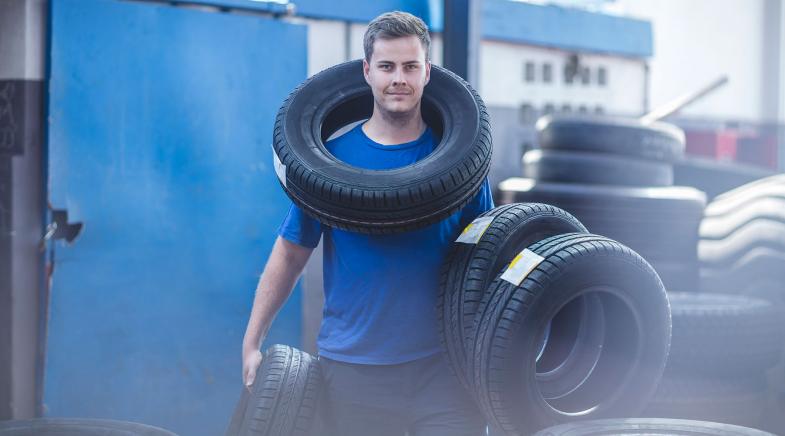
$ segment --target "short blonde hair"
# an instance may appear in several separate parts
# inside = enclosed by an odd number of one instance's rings
[[[415,36],[419,38],[425,51],[426,61],[430,60],[430,37],[427,26],[423,20],[409,13],[398,11],[383,13],[370,22],[363,39],[364,51],[366,61],[370,62],[373,51],[373,45],[377,39],[392,39],[410,36]]]

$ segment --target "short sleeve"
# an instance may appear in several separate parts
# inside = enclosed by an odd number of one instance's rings
[[[281,224],[278,229],[278,235],[291,242],[309,248],[314,248],[318,245],[322,232],[322,227],[320,222],[304,213],[300,208],[292,203],[287,214],[287,215]]]
[[[462,209],[461,216],[461,228],[465,227],[470,223],[478,216],[483,213],[494,208],[494,203],[489,180],[486,178],[481,188],[472,200]]]

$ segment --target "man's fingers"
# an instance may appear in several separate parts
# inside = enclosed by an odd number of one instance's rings
[[[251,356],[246,361],[244,372],[244,383],[247,389],[251,388],[255,380],[256,373],[259,368],[261,364],[262,357],[260,352],[258,352]]]

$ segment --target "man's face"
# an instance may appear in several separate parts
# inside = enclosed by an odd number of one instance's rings
[[[370,62],[363,60],[364,74],[366,81],[370,86],[377,106],[384,111],[394,115],[404,115],[417,109],[425,86],[430,78],[430,62],[426,61],[425,51],[419,39],[415,35],[392,39],[378,39],[374,42],[373,51]]]

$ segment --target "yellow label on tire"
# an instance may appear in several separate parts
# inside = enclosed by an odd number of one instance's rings
[[[461,234],[456,240],[456,242],[471,244],[476,244],[480,239],[484,233],[491,224],[495,217],[493,216],[486,216],[477,218],[465,228]]]
[[[505,272],[501,275],[501,279],[509,282],[516,286],[520,286],[520,284],[531,272],[535,268],[545,259],[541,256],[527,249],[523,249],[510,263]]]

